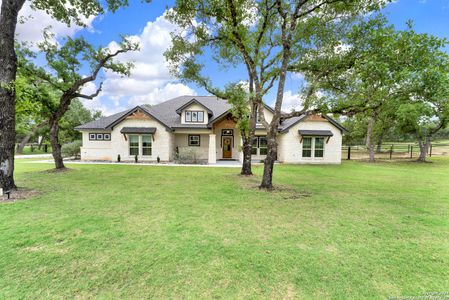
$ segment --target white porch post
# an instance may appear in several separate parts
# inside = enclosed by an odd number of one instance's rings
[[[216,162],[216,135],[214,134],[209,134],[209,140],[208,159],[208,163],[211,164],[215,164]]]

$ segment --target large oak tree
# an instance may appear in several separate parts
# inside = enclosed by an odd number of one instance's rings
[[[260,188],[272,189],[272,179],[274,163],[277,157],[277,138],[279,123],[288,118],[314,112],[310,110],[306,102],[303,110],[286,113],[281,112],[285,87],[285,82],[290,65],[300,62],[303,57],[304,49],[314,47],[314,42],[319,35],[324,40],[334,41],[339,32],[353,17],[379,8],[388,1],[379,0],[300,0],[296,1],[278,0],[214,0],[178,0],[169,16],[180,28],[178,33],[173,34],[173,46],[168,52],[167,57],[172,64],[172,68],[179,77],[202,83],[211,83],[200,74],[203,67],[198,61],[198,57],[212,55],[220,65],[243,65],[247,73],[246,80],[250,82],[251,115],[250,130],[251,139],[255,126],[255,117],[258,112],[262,123],[267,130],[268,153],[264,162],[264,173]],[[274,88],[276,96],[274,107],[274,114],[270,123],[265,120],[263,98]]]
[[[14,81],[16,77],[17,67],[17,59],[15,51],[15,35],[19,12],[22,8],[26,0],[1,0],[0,23],[0,67],[0,109],[0,187],[7,189],[15,188],[14,177],[15,115],[15,88]],[[84,25],[81,19],[100,14],[106,10],[115,11],[120,7],[128,5],[128,0],[108,0],[104,1],[94,0],[86,0],[82,1],[74,0],[61,1],[45,0],[28,0],[32,8],[42,10],[51,15],[52,17],[69,25],[75,23],[79,25]]]

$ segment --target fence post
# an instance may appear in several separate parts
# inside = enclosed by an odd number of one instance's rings
[[[410,159],[414,158],[413,157],[413,147],[411,144],[410,149]]]
[[[351,158],[351,148],[352,147],[348,146],[348,153],[347,160],[350,160]]]
[[[48,145],[46,144],[44,144],[44,152],[47,153],[48,151]]]
[[[390,152],[390,161],[392,159],[393,151],[393,145],[391,145]]]
[[[429,154],[431,158],[432,156],[432,149],[433,147],[431,143],[430,145],[430,153]]]

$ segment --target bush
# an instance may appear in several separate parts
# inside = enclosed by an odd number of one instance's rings
[[[72,156],[76,157],[80,156],[80,147],[82,146],[82,142],[79,140],[77,140],[72,142],[64,144],[61,149],[61,150],[63,157],[72,157]]]
[[[175,161],[180,164],[198,164],[205,163],[205,160],[202,160],[198,158],[198,154],[196,150],[196,149],[188,147],[181,147],[179,148],[178,149],[178,153],[176,153]]]

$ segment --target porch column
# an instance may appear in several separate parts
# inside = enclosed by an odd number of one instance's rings
[[[215,164],[216,162],[216,135],[214,134],[209,134],[209,140],[208,159],[208,163],[211,164]]]

